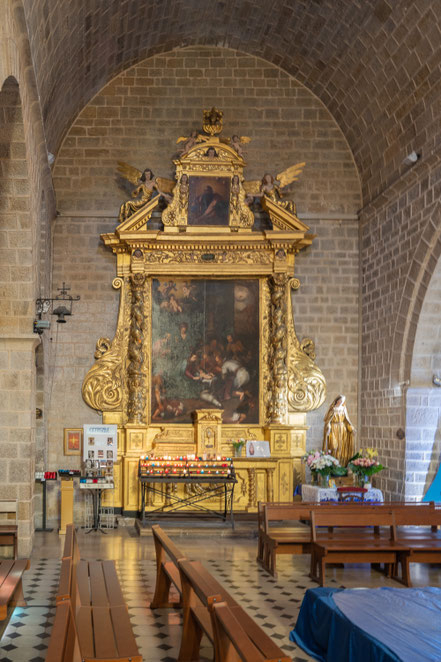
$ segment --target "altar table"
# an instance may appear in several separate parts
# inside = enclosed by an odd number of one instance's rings
[[[338,502],[338,495],[337,488],[324,488],[311,485],[303,484],[301,488],[302,501],[307,502],[317,503],[325,501]],[[382,503],[384,500],[383,494],[381,490],[375,488],[371,488],[365,493],[364,502]]]

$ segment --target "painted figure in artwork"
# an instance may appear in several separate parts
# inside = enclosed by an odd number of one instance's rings
[[[354,446],[354,434],[355,430],[349,418],[345,403],[346,399],[344,395],[338,395],[331,404],[324,419],[323,450],[337,458],[342,466],[346,466],[355,453]]]

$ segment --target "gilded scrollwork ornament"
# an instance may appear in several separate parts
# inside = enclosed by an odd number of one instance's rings
[[[299,341],[296,335],[291,302],[291,311],[288,335],[289,356],[288,371],[288,403],[290,411],[299,412],[305,412],[317,409],[322,405],[326,397],[326,383],[323,373],[315,364],[315,342],[310,338],[305,338]],[[297,290],[300,285],[298,279],[291,279],[290,284],[292,289]]]
[[[113,285],[116,290],[121,288],[120,312],[117,330],[113,341],[106,337],[98,338],[94,355],[96,362],[88,372],[83,382],[82,389],[82,395],[84,400],[90,407],[99,411],[113,411],[121,409],[123,396],[123,358],[125,338],[123,318],[125,311],[125,292],[122,279],[118,278],[113,280]]]

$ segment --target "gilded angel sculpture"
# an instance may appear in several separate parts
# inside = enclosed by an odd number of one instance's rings
[[[261,180],[244,181],[244,188],[248,194],[247,202],[251,202],[252,197],[266,197],[293,214],[296,214],[296,207],[294,202],[290,200],[282,200],[283,195],[281,190],[289,184],[297,180],[305,165],[305,161],[291,166],[278,174],[274,178],[270,173],[266,173]]]
[[[132,191],[132,197],[135,200],[129,200],[121,205],[118,219],[120,223],[126,220],[133,214],[147,204],[153,196],[155,191],[162,196],[170,203],[171,198],[170,195],[176,183],[169,179],[156,177],[150,168],[146,168],[143,172],[134,167],[122,161],[118,161],[118,172],[131,183],[138,186]]]

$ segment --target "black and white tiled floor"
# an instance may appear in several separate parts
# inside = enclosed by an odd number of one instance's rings
[[[286,653],[296,662],[310,662],[311,658],[289,641],[289,632],[294,627],[305,589],[316,586],[308,577],[308,556],[279,556],[278,561],[279,574],[276,581],[256,564],[256,540],[219,537],[215,533],[195,535],[193,530],[186,535],[168,531],[180,549],[190,558],[200,560]],[[78,533],[81,556],[88,559],[115,559],[139,650],[146,662],[176,662],[179,650],[182,622],[180,609],[151,610],[148,605],[153,596],[155,579],[154,547],[151,538],[133,537],[129,528],[120,528],[106,535]],[[0,662],[44,662],[54,616],[63,539],[55,533],[37,533],[30,568],[24,575],[24,592],[28,607],[15,609],[6,625],[0,622]],[[376,586],[397,584],[364,566],[350,566],[345,568],[335,568],[327,571],[328,586]],[[413,571],[415,585],[440,585],[441,570],[436,566],[430,569]],[[201,662],[212,660],[212,649],[208,641],[202,641]]]

